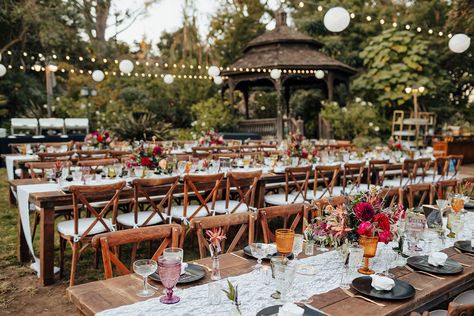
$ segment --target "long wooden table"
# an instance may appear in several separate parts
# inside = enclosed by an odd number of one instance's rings
[[[420,289],[412,299],[400,301],[379,301],[387,306],[381,307],[358,298],[349,297],[341,289],[335,289],[326,293],[313,296],[310,304],[328,314],[335,316],[339,315],[343,316],[356,314],[360,316],[387,315],[406,315],[413,311],[421,312],[432,308],[441,303],[474,286],[474,257],[457,253],[451,247],[443,251],[451,258],[457,261],[468,265],[461,274],[445,277],[444,281],[426,275],[412,272],[401,266],[390,270],[396,277],[407,282]],[[67,289],[68,297],[84,315],[93,315],[104,310],[135,303],[147,299],[138,297],[134,294],[143,284],[142,278],[134,274],[74,286]],[[243,274],[252,270],[255,260],[246,257],[241,250],[234,253],[221,255],[220,264],[222,278]],[[210,273],[207,273],[204,279],[187,286],[193,286],[210,282]],[[209,257],[194,262],[210,267],[213,266]],[[161,284],[150,280],[153,285],[162,289]]]

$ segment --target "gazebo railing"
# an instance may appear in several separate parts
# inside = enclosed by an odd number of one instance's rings
[[[256,119],[244,120],[240,121],[239,126],[239,131],[247,133],[255,133],[260,135],[263,137],[269,136],[276,137],[277,133],[277,118],[267,118],[265,119]],[[289,132],[293,133],[297,133],[304,134],[304,121],[300,119],[296,119],[291,117],[284,120],[284,124],[286,124]]]

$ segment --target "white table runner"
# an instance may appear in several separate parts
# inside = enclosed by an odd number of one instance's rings
[[[34,160],[38,159],[38,156],[34,155],[12,155],[10,156],[5,156],[5,160],[8,180],[13,180],[15,175],[14,165],[14,161],[23,160]]]
[[[160,303],[158,296],[148,300],[137,303],[103,311],[95,315],[102,316],[132,316],[155,315],[179,316],[190,315],[226,315],[230,305],[222,293],[222,304],[217,306],[208,305],[208,284],[182,289],[177,293],[181,299],[180,303],[169,305]],[[316,275],[310,276],[296,275],[288,299],[295,302],[310,298],[314,295],[324,293],[339,287],[342,279],[342,264],[336,251],[331,251],[319,255],[298,260],[302,263],[318,266]],[[228,278],[233,284],[238,286],[239,297],[242,303],[241,307],[242,315],[254,315],[265,307],[283,303],[279,300],[275,300],[270,296],[276,289],[275,283],[264,285],[260,276],[253,272]],[[382,272],[384,268],[383,258],[381,255],[387,247],[392,248],[397,245],[393,242],[386,245],[379,242],[376,257],[371,260],[371,267],[378,273]],[[453,246],[454,239],[446,238],[444,244],[438,239],[433,243],[432,250],[441,250]],[[467,213],[465,223],[473,223],[474,219],[474,213]],[[471,237],[469,224],[464,225],[463,234]],[[391,268],[396,267],[396,262],[391,262]],[[226,280],[221,280],[223,286],[226,287]],[[339,260],[340,264],[333,264]]]

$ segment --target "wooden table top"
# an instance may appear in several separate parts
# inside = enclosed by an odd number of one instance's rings
[[[311,305],[330,315],[353,315],[356,310],[358,316],[387,315],[403,315],[415,310],[423,311],[450,298],[467,289],[474,286],[474,257],[457,253],[451,248],[444,250],[452,259],[471,266],[465,267],[463,273],[453,276],[446,276],[444,280],[436,279],[426,275],[412,272],[401,266],[390,271],[397,277],[423,290],[417,292],[414,298],[407,300],[395,302],[377,300],[387,306],[381,307],[357,298],[348,297],[341,289],[335,289],[326,293],[313,296]],[[68,288],[67,293],[70,300],[84,315],[93,315],[104,310],[135,303],[146,299],[135,296],[136,291],[143,283],[142,278],[134,274],[116,277],[106,280],[97,281]],[[243,274],[251,271],[256,260],[245,258],[241,250],[231,254],[220,255],[221,278]],[[211,268],[211,258],[205,258],[205,259],[193,261]],[[210,272],[203,279],[188,286],[193,286],[210,282]],[[161,284],[150,280],[154,286],[162,288]]]

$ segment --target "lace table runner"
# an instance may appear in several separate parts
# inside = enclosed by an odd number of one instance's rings
[[[208,284],[182,289],[177,294],[182,299],[179,303],[171,305],[161,304],[158,297],[137,303],[103,311],[96,315],[107,316],[113,315],[122,316],[163,315],[169,316],[202,315],[228,315],[231,305],[222,292],[222,303],[218,305],[209,305],[208,300]],[[292,287],[288,295],[288,299],[295,302],[307,299],[314,295],[324,293],[339,287],[341,282],[343,271],[342,261],[337,251],[332,251],[299,260],[300,263],[317,267],[316,274],[312,276],[296,274]],[[269,306],[283,304],[280,300],[272,299],[271,294],[275,292],[276,286],[273,279],[269,285],[265,285],[257,271],[227,278],[238,287],[239,298],[242,304],[241,309],[242,315],[255,315],[259,311]],[[378,273],[382,272],[385,266],[383,255],[386,251],[397,245],[391,242],[387,245],[379,243],[376,257],[371,260],[371,267]],[[438,238],[432,243],[432,251],[438,251],[453,246],[454,239],[447,238],[443,241]],[[462,235],[470,238],[471,231],[474,220],[474,213],[467,213],[465,217],[465,223]],[[226,280],[221,280],[221,287],[226,288]],[[391,262],[390,268],[396,267],[396,262]]]

